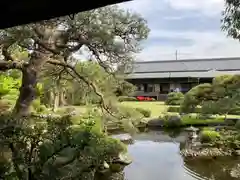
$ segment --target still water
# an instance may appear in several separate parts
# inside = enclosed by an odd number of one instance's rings
[[[133,163],[125,168],[124,172],[126,180],[200,180],[204,179],[209,180],[235,180],[237,179],[230,176],[230,170],[240,162],[240,160],[235,158],[226,158],[214,160],[201,159],[189,160],[183,158],[179,153],[181,148],[185,145],[186,137],[186,133],[182,132],[175,134],[170,134],[165,132],[159,131],[152,131],[145,133],[141,133],[134,136],[134,143],[128,146],[129,153],[133,159]]]

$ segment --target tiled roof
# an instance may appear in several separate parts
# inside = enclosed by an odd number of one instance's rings
[[[130,75],[126,76],[126,79],[144,79],[165,78],[182,78],[186,77],[199,78],[212,78],[220,75],[224,75],[228,74],[229,75],[240,74],[240,70],[238,71],[221,71],[197,72],[174,72],[152,73],[138,73],[128,74]]]
[[[128,75],[128,79],[151,78],[155,78],[178,77],[214,77],[218,74],[240,74],[240,57],[238,58],[225,58],[203,59],[197,59],[181,60],[159,61],[139,61],[134,63],[132,72]]]

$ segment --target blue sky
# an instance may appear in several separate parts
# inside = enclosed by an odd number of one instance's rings
[[[120,7],[139,13],[145,18],[151,31],[148,40],[142,43],[143,51],[136,56],[138,60],[164,60],[175,59],[175,51],[178,50],[178,56],[180,59],[218,57],[230,57],[240,56],[240,42],[227,37],[225,33],[221,31],[220,26],[221,13],[224,8],[224,0],[135,0],[133,1],[119,4]]]

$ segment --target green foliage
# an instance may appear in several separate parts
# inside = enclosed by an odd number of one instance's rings
[[[117,107],[119,114],[119,116],[123,118],[123,119],[135,121],[136,120],[140,120],[142,116],[142,114],[134,108],[133,108],[122,106],[121,105]]]
[[[104,96],[110,97],[115,96],[114,91],[116,86],[116,82],[114,78],[110,75],[98,64],[94,62],[81,62],[77,64],[76,69],[79,73],[85,77],[86,77],[97,86],[99,91],[103,93]],[[72,92],[74,96],[74,100],[73,104],[76,105],[97,104],[99,104],[101,100],[99,96],[86,84],[83,81],[82,83],[76,82],[73,81],[72,87],[73,86]]]
[[[200,135],[200,138],[201,142],[206,143],[213,142],[219,139],[220,137],[220,133],[212,130],[203,130]]]
[[[144,117],[148,118],[151,117],[151,112],[152,111],[141,108],[136,108],[137,111],[141,113]]]
[[[170,106],[167,108],[167,112],[180,112],[180,106]]]
[[[126,81],[119,81],[117,87],[115,91],[116,96],[128,96],[128,95],[136,90],[136,87],[132,84]]]
[[[38,97],[42,96],[44,92],[43,89],[43,84],[41,83],[37,83],[36,89],[37,93],[37,97]]]
[[[123,96],[119,96],[118,99],[119,102],[132,101],[137,101],[136,97]]]
[[[219,131],[220,135],[220,137],[218,137],[216,141],[211,142],[212,145],[219,148],[229,150],[229,149],[231,150],[235,150],[240,148],[240,139],[239,132],[235,130],[227,130],[223,129]]]
[[[164,120],[164,126],[167,127],[173,128],[182,126],[183,123],[179,114],[175,113],[177,114],[168,113],[164,113],[160,115],[159,119]]]
[[[20,81],[17,79],[15,79],[9,76],[2,74],[0,76],[0,98],[9,93],[10,93],[15,90],[19,88],[20,86]]]
[[[236,129],[240,130],[240,120],[238,120],[235,125]],[[240,139],[239,138],[239,140],[240,140]]]
[[[180,105],[182,102],[184,97],[183,93],[179,92],[172,92],[167,95],[167,100],[166,98],[165,104],[170,105]]]
[[[39,98],[34,100],[33,99],[32,105],[34,109],[38,109],[41,105],[40,99]]]
[[[183,101],[181,105],[181,112],[190,113],[194,112],[194,108],[195,109],[197,105],[201,105],[202,102],[210,97],[212,92],[212,85],[207,83],[203,84],[201,84],[193,88],[185,94]]]
[[[182,126],[182,124],[183,124],[180,116],[178,115],[171,115],[167,117],[167,121],[165,121],[165,126],[168,127],[173,128]]]
[[[11,162],[11,167],[14,163],[15,167],[20,165],[24,168],[18,169],[17,175],[15,172],[15,178],[26,179],[30,175],[35,179],[39,179],[44,176],[47,179],[55,179],[64,178],[67,176],[70,178],[84,179],[85,176],[94,177],[94,173],[103,167],[105,162],[111,166],[118,157],[120,153],[126,152],[126,147],[119,141],[111,138],[104,134],[95,126],[96,122],[93,117],[88,117],[88,121],[85,119],[74,125],[71,122],[70,116],[65,116],[58,119],[48,119],[47,121],[34,119],[30,120],[26,118],[27,124],[19,129],[15,129],[15,134],[8,130],[4,131],[3,134],[9,138],[4,139],[6,144],[9,143],[13,143],[13,147],[12,149],[13,153],[19,157],[19,159],[9,159]],[[31,160],[32,169],[28,173],[28,166]],[[16,170],[12,166],[8,171]],[[32,151],[31,147],[34,147],[34,154],[31,153]],[[5,175],[1,174],[5,180],[7,172]],[[1,168],[5,168],[2,165]]]
[[[202,113],[205,114],[215,114],[226,115],[232,112],[232,114],[237,107],[238,107],[237,104],[233,98],[224,97],[216,101],[207,101],[203,103],[202,108]]]
[[[39,113],[47,112],[47,109],[45,105],[41,104],[40,98],[38,98],[34,100],[33,101],[31,105],[33,111]]]
[[[235,39],[239,40],[239,31],[240,23],[239,18],[240,20],[239,14],[240,12],[239,7],[240,9],[240,4],[238,0],[225,0],[225,10],[223,11],[222,28],[223,30],[227,32],[228,36],[229,36]]]
[[[0,100],[0,114],[10,109],[11,106],[6,102],[2,100]]]
[[[148,37],[149,30],[144,19],[140,16],[120,9],[116,6],[110,6],[76,14],[74,20],[70,20],[67,16],[47,21],[10,28],[1,31],[2,42],[7,42],[8,52],[18,60],[29,61],[28,64],[35,64],[40,66],[35,71],[37,78],[39,74],[42,83],[43,82],[45,92],[53,90],[61,76],[60,84],[57,88],[64,86],[65,90],[72,95],[73,104],[76,104],[75,100],[81,103],[99,103],[99,97],[95,94],[102,94],[107,99],[113,96],[118,84],[117,80],[110,74],[114,72],[113,67],[124,65],[132,61],[132,54],[140,51],[140,42]],[[65,116],[58,119],[50,117],[46,119],[28,118],[18,118],[10,117],[4,120],[14,126],[7,126],[10,124],[4,124],[8,127],[1,129],[0,135],[1,144],[5,144],[10,147],[12,156],[10,172],[13,179],[94,179],[94,174],[102,167],[105,162],[111,165],[120,153],[127,150],[122,143],[107,136],[99,130],[93,128],[95,123],[91,119],[87,121],[82,121],[78,124],[73,125],[69,116]],[[51,69],[52,65],[44,63],[43,58],[31,58],[35,54],[39,45],[36,40],[42,40],[43,53],[45,52],[44,45],[49,48],[54,48],[57,55],[56,60],[66,58],[69,65],[76,64],[75,71],[68,70],[74,73],[70,75],[64,68],[58,66]],[[82,63],[75,59],[67,56],[74,48],[76,52],[85,46],[92,52],[91,62]],[[135,110],[123,109],[117,108],[115,112],[120,112],[121,117],[120,120],[128,119],[133,116],[131,113],[141,114]],[[1,84],[0,90],[1,96],[8,94],[12,88],[7,78],[1,80]],[[38,99],[31,104],[36,109],[44,109]],[[67,31],[57,31],[59,24],[63,24],[69,27]],[[42,95],[42,88],[37,85],[37,95]],[[30,55],[24,47],[30,48],[34,52]],[[23,70],[30,70],[29,66],[22,65]],[[30,76],[30,81],[35,82],[34,76]],[[116,42],[116,36],[124,41]],[[81,43],[86,36],[87,43]],[[123,88],[124,94],[130,88]],[[37,42],[36,46],[31,45],[33,41]],[[18,53],[18,50],[25,50],[24,53]],[[72,78],[72,83],[67,83],[70,78]],[[15,73],[13,77],[20,77]],[[101,57],[106,57],[103,61]],[[67,46],[70,42],[71,47]],[[25,99],[31,99],[30,96]],[[43,76],[48,78],[42,79]],[[6,177],[0,178],[7,179]]]
[[[63,108],[59,108],[56,112],[57,114],[62,115],[68,115],[70,113],[75,111],[77,109],[73,107],[65,107]]]
[[[167,110],[167,112],[177,112],[177,113],[181,112],[181,106],[169,106]],[[195,107],[193,111],[193,113],[201,113],[202,112],[202,108],[200,107]]]
[[[193,88],[185,95],[184,100],[181,106],[181,112],[185,112],[189,113],[194,112],[194,109],[199,105],[203,106],[202,107],[202,113],[207,114],[227,114],[232,113],[237,111],[237,110],[240,106],[239,102],[240,96],[240,76],[238,75],[222,75],[224,76],[219,76],[214,78],[212,84],[202,84],[197,86]]]

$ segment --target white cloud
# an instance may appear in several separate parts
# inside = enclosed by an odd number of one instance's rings
[[[119,4],[119,6],[123,8],[128,9],[144,14],[151,13],[149,12],[163,10],[164,8],[163,4],[167,4],[174,9],[179,10],[194,10],[202,12],[203,14],[212,16],[213,15],[220,14],[224,7],[224,0],[135,0],[131,1]]]
[[[158,31],[152,31],[151,38],[165,37],[178,38],[187,38],[193,41],[193,44],[190,46],[181,46],[179,47],[171,45],[166,46],[157,45],[147,46],[141,53],[137,55],[137,60],[143,60],[147,61],[152,60],[171,60],[175,59],[175,51],[178,50],[178,59],[202,58],[217,57],[233,57],[240,56],[240,43],[237,41],[230,38],[226,38],[225,34],[221,32],[180,32]]]
[[[224,8],[224,0],[134,0],[134,1],[123,3],[121,7],[134,10],[142,14],[150,24],[151,31],[149,37],[150,39],[145,47],[141,53],[137,55],[137,59],[144,60],[162,60],[175,59],[175,51],[178,50],[178,57],[182,59],[197,58],[220,57],[229,57],[240,56],[240,42],[227,37],[217,26],[215,30],[207,29],[203,32],[195,30],[198,27],[194,27],[186,32],[181,31],[177,29],[173,29],[168,31],[161,29],[161,20],[168,20],[171,24],[173,19],[177,21],[183,19],[187,17],[189,11],[189,16],[196,18],[208,18],[215,17],[215,19],[221,19],[221,12]],[[192,45],[188,46],[179,46],[172,44],[163,45],[160,41],[158,45],[155,40],[151,45],[151,40],[161,39],[162,37],[174,39],[187,39],[193,41]],[[172,17],[171,13],[165,16],[159,16],[160,11],[164,12],[166,5],[176,11]],[[156,17],[155,19],[149,19],[149,14],[151,14],[151,18]],[[158,29],[152,28],[154,27],[158,27]],[[185,22],[187,24],[189,22]]]
[[[174,9],[195,10],[196,10],[200,11],[206,15],[215,15],[221,13],[224,7],[224,0],[164,0],[164,1],[169,3]]]

